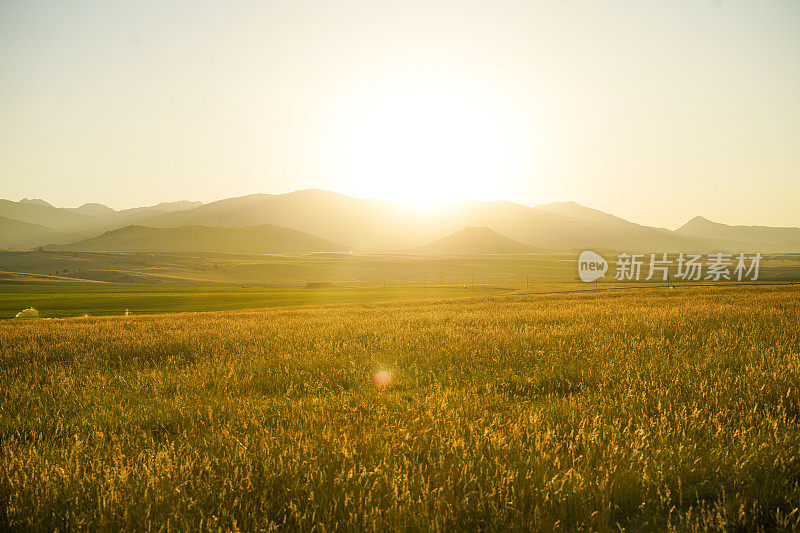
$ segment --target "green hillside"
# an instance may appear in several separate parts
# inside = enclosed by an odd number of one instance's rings
[[[185,226],[174,228],[157,228],[142,226],[131,226],[107,232],[97,237],[70,244],[48,246],[48,250],[93,251],[109,251],[202,252],[209,251],[233,253],[303,253],[319,251],[341,251],[345,248],[338,244],[297,230],[269,225],[249,227],[202,226]]]

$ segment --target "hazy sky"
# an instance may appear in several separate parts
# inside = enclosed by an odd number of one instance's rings
[[[800,0],[702,1],[394,1],[279,1],[0,1],[0,198],[40,197],[63,207],[94,201],[120,208],[180,199],[207,201],[257,192],[278,193],[312,186],[360,196],[419,203],[462,198],[511,200],[531,205],[570,199],[642,223],[674,228],[697,214],[726,223],[800,225]]]

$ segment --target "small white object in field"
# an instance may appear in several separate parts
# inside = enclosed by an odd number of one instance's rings
[[[31,307],[23,310],[16,314],[14,318],[39,318],[39,312],[35,308]]]
[[[373,375],[373,380],[376,386],[381,389],[387,389],[391,383],[392,378],[390,373],[386,371],[378,371]]]

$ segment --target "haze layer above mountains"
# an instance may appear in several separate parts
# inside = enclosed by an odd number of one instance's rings
[[[530,253],[540,250],[600,249],[648,252],[800,252],[800,228],[778,228],[755,226],[728,226],[697,217],[675,231],[639,225],[599,211],[570,202],[530,207],[505,201],[452,203],[432,208],[414,208],[376,200],[354,198],[323,190],[303,190],[279,195],[257,194],[202,204],[198,202],[175,202],[118,211],[100,204],[85,204],[78,208],[57,208],[41,200],[0,201],[0,249],[27,249],[42,247],[65,250],[142,251],[220,251],[266,253],[301,253],[317,251],[362,250],[399,251],[434,253]]]

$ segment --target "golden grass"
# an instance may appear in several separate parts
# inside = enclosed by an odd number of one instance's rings
[[[538,530],[791,529],[800,525],[800,329],[800,290],[795,287],[647,290],[634,293],[496,297],[437,302],[372,304],[152,316],[8,322],[0,323],[0,529],[224,529],[413,530],[534,529]],[[381,370],[392,377],[389,387],[377,387],[374,377]]]

